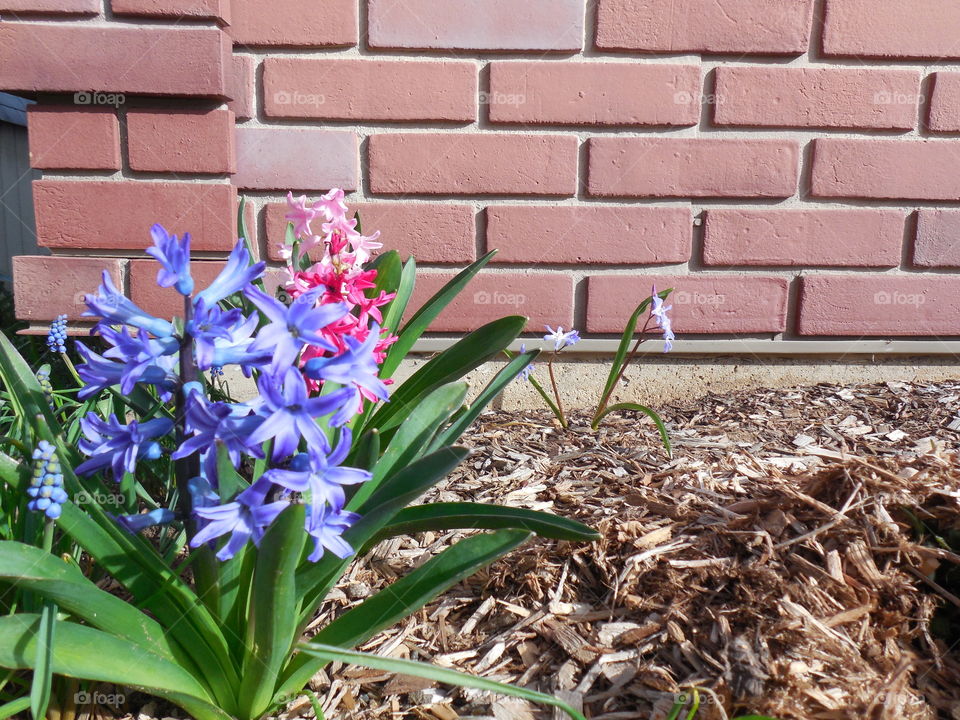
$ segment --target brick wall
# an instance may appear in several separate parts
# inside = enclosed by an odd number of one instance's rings
[[[28,118],[33,166],[45,173],[35,184],[37,234],[54,255],[15,261],[17,311],[39,327],[63,311],[76,319],[101,267],[109,269],[139,303],[161,312],[171,300],[153,288],[142,255],[152,222],[192,232],[205,277],[211,275],[234,237],[237,195],[247,197],[259,252],[275,263],[283,231],[282,197],[287,189],[310,195],[340,185],[359,208],[367,230],[379,228],[388,246],[416,254],[425,269],[417,294],[422,297],[487,248],[501,249],[496,261],[434,329],[456,333],[516,309],[532,317],[532,325],[573,323],[591,334],[615,333],[651,284],[673,285],[677,332],[703,337],[748,336],[773,341],[822,337],[960,338],[960,4],[953,0],[209,0],[0,0],[0,88],[38,99]]]

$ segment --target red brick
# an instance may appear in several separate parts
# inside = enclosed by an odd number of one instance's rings
[[[819,197],[834,197],[933,200],[960,200],[960,141],[939,140],[858,139],[820,138],[814,141],[812,177],[812,195]]]
[[[710,209],[706,214],[704,249],[705,265],[824,266],[894,267],[900,264],[905,215],[902,211],[871,209],[764,210]]]
[[[767,197],[784,198],[792,196],[796,191],[799,165],[799,146],[794,140],[636,137],[594,137],[589,140],[589,163],[588,192],[594,196],[653,197]]]
[[[868,336],[920,336],[960,334],[960,278],[940,275],[922,275],[913,273],[906,275],[877,274],[815,275],[803,277],[801,286],[798,330],[801,335]]]
[[[598,48],[658,52],[686,52],[789,55],[804,53],[808,48],[813,8],[813,0],[600,0],[596,41]]]
[[[602,62],[492,62],[490,72],[489,114],[491,122],[608,125],[693,125],[698,124],[700,112],[700,68],[694,65],[645,64]]]
[[[51,107],[32,105],[28,111],[29,142],[31,167],[42,169],[88,169],[119,170],[121,166],[119,127],[117,116],[113,110],[100,108],[85,110],[72,107]]]
[[[237,154],[237,172],[231,180],[239,188],[270,190],[326,190],[335,186],[350,191],[357,189],[359,175],[357,137],[354,131],[337,131],[298,127],[237,127],[236,132]]]
[[[685,262],[690,259],[692,227],[690,210],[686,207],[631,207],[590,205],[568,206],[498,206],[487,207],[486,247],[488,251],[498,248],[495,262],[569,264],[661,264]]]
[[[119,16],[134,16],[168,18],[199,19],[207,19],[220,21],[224,23],[230,23],[230,0],[110,0],[113,13]]]
[[[130,260],[129,267],[129,292],[131,300],[148,312],[158,317],[169,319],[176,317],[183,317],[184,303],[183,296],[178,293],[175,288],[163,288],[158,286],[156,282],[159,264],[151,259],[141,260]],[[225,261],[192,261],[191,266],[191,275],[195,283],[195,291],[199,292],[211,284],[225,265]]]
[[[913,265],[921,267],[960,267],[960,210],[952,209],[928,208],[919,210],[917,220],[917,230],[913,255]]]
[[[765,66],[720,66],[716,72],[716,102],[714,120],[719,125],[790,127],[892,129],[913,129],[916,125],[919,101],[920,72],[913,70],[821,67],[801,68]]]
[[[317,47],[355,45],[358,39],[357,24],[357,0],[324,0],[322,5],[306,3],[301,0],[231,0],[231,26],[228,31],[236,44],[251,46]]]
[[[578,139],[572,135],[550,135],[434,133],[373,134],[368,145],[371,190],[375,193],[388,194],[418,193],[427,194],[482,195],[497,194],[572,196],[576,191]]]
[[[267,58],[264,62],[264,98],[266,115],[277,117],[402,121],[427,120],[471,122],[477,116],[477,66],[474,62],[449,60],[435,61],[305,58]]]
[[[31,23],[0,23],[0,86],[9,91],[129,93],[159,95],[223,96],[230,49],[224,34],[216,28],[146,26]]]
[[[469,205],[407,202],[350,204],[348,214],[352,217],[354,212],[360,212],[362,232],[369,234],[380,230],[380,240],[384,245],[382,252],[396,249],[404,260],[412,254],[418,263],[466,263],[476,260],[474,210]],[[287,210],[286,203],[270,203],[266,208],[267,253],[270,260],[280,260],[279,246],[284,242],[287,223],[285,217]]]
[[[0,0],[0,12],[19,13],[92,15],[100,13],[100,0]]]
[[[151,111],[131,110],[127,115],[129,162],[131,169],[140,171],[226,174],[236,172],[236,159],[234,141],[234,113],[221,109],[202,111]]]
[[[226,93],[231,99],[227,107],[234,112],[236,118],[240,120],[250,119],[256,116],[256,99],[255,95],[256,83],[255,78],[256,58],[249,55],[234,55],[231,66],[228,72]]]
[[[960,45],[956,42],[960,33],[960,5],[953,0],[852,0],[827,0],[823,41],[823,50],[826,55],[897,58],[960,58]]]
[[[118,287],[122,287],[123,270],[126,261],[116,258],[33,256],[18,256],[13,258],[14,298],[16,316],[21,320],[47,322],[54,320],[59,314],[67,314],[68,320],[89,322],[91,318],[81,318],[81,314],[87,309],[84,303],[84,294],[95,293],[101,281],[101,271],[107,270]]]
[[[463,49],[491,51],[498,50],[542,50],[546,51],[581,50],[585,9],[582,0],[524,0],[520,3],[509,0],[369,0],[368,23],[368,37],[371,48]]]
[[[570,327],[573,321],[573,277],[564,273],[527,271],[506,273],[480,272],[469,284],[447,307],[428,329],[437,332],[462,332],[475,330],[484,324],[509,315],[522,315],[529,318],[527,331],[542,331],[546,324]],[[425,302],[456,274],[455,272],[428,272],[420,271],[406,316],[410,317]]]
[[[172,233],[191,232],[193,251],[227,251],[236,243],[236,196],[234,188],[225,184],[202,183],[115,181],[72,181],[46,179],[34,181],[33,187],[38,243],[45,247],[89,249],[145,249],[152,244],[149,228],[159,222]]]
[[[938,72],[933,74],[934,78],[932,96],[929,109],[928,128],[935,132],[960,132],[960,73],[954,72]]]
[[[762,276],[698,274],[694,275],[609,275],[591,276],[588,281],[587,331],[602,333],[622,333],[630,314],[645,297],[649,296],[654,285],[658,291],[673,288],[666,305],[673,305],[670,314],[676,334],[720,334],[781,332],[785,329],[788,283],[787,278]]]

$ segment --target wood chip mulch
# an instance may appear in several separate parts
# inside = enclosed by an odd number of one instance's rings
[[[586,415],[575,415],[570,430],[563,430],[545,413],[486,413],[466,441],[477,451],[463,468],[433,491],[427,500],[489,502],[543,510],[581,520],[603,533],[594,545],[537,540],[448,592],[417,615],[367,644],[363,650],[417,659],[561,695],[594,720],[663,718],[678,694],[698,687],[705,700],[697,718],[724,718],[748,711],[785,719],[960,719],[960,651],[933,632],[934,616],[942,606],[960,607],[960,600],[936,579],[960,562],[960,556],[929,541],[918,545],[918,528],[944,535],[960,531],[960,383],[885,385],[813,387],[712,396],[662,409],[674,441],[674,456],[668,459],[649,420],[623,415],[611,418],[597,434],[589,429]],[[521,720],[562,716],[516,701],[353,667],[335,667],[313,679],[328,718],[363,720],[394,718]],[[447,532],[387,541],[351,570],[317,620],[321,625],[464,535]],[[308,702],[293,702],[285,716],[312,716]]]

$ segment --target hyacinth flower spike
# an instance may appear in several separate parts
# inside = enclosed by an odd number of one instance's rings
[[[162,288],[174,287],[181,295],[188,296],[192,294],[194,287],[194,282],[190,273],[190,233],[185,233],[181,241],[175,235],[171,235],[159,224],[155,224],[151,229],[151,234],[154,244],[146,250],[147,254],[153,257],[161,264],[161,268],[158,272],[157,283]]]

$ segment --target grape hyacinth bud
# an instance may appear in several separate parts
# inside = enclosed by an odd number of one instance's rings
[[[50,519],[57,519],[61,514],[61,505],[69,499],[63,487],[63,476],[61,472],[60,462],[55,447],[47,441],[41,440],[32,455],[35,462],[33,474],[26,494],[32,499],[28,502],[28,510],[42,512]]]
[[[35,377],[38,381],[47,403],[51,410],[55,410],[53,399],[53,387],[50,378],[50,365],[45,365],[36,371]]]
[[[61,314],[52,322],[47,339],[47,346],[52,352],[61,353],[66,353],[66,348],[65,342],[67,337],[66,328],[67,314]]]

